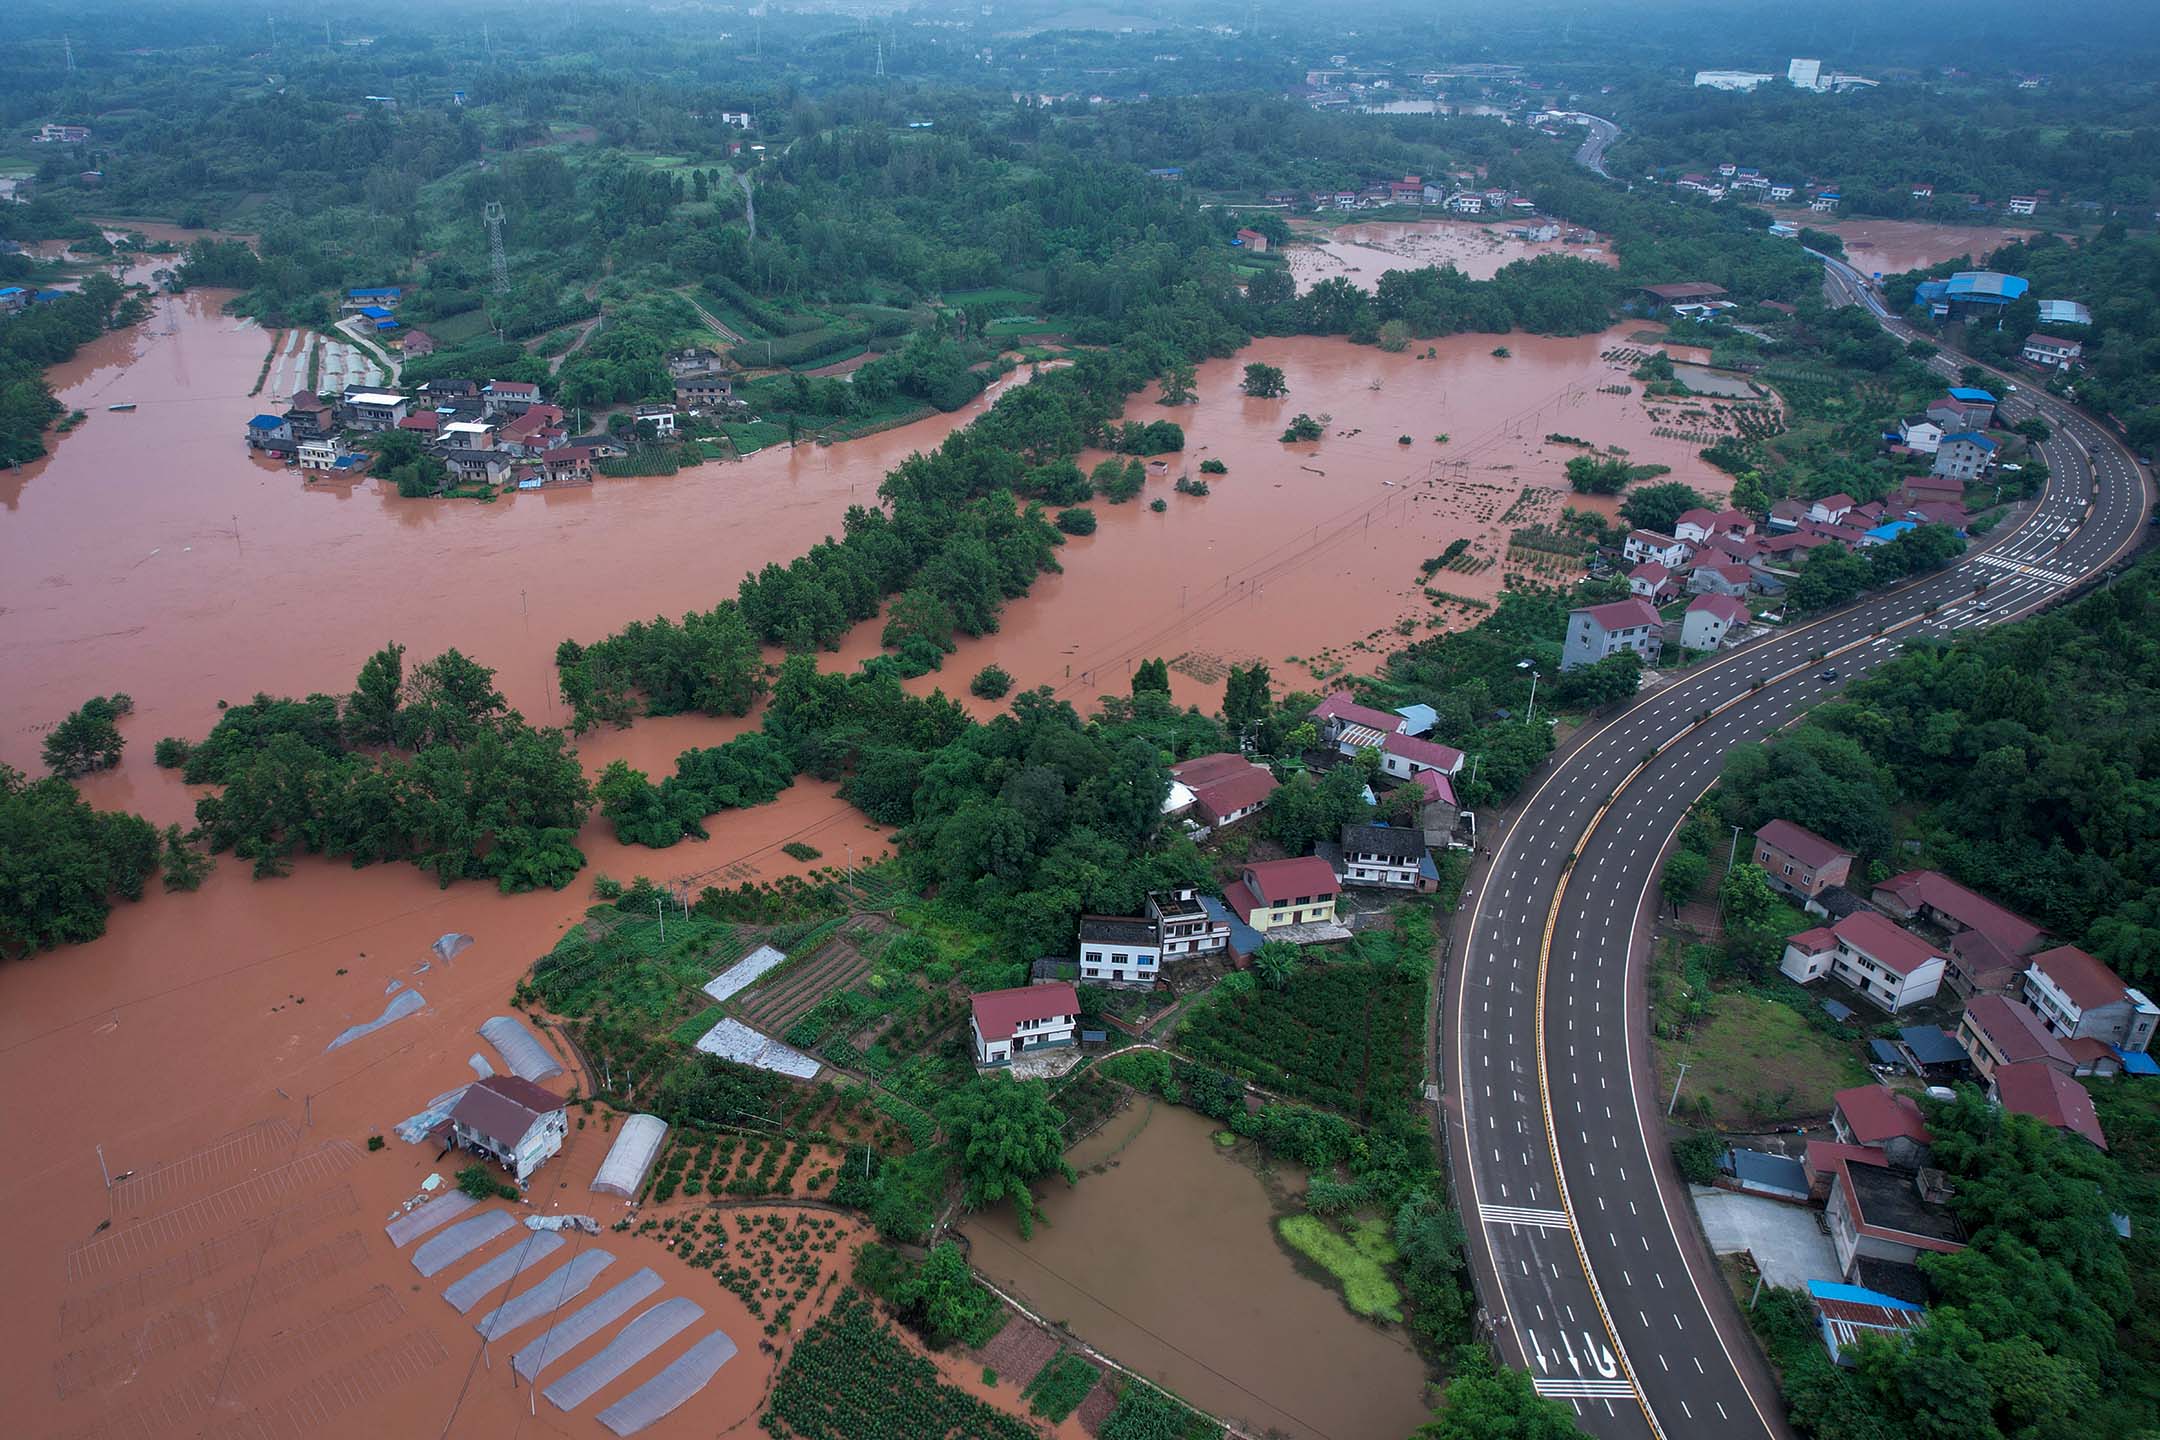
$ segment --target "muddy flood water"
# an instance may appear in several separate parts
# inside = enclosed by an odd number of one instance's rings
[[[258,882],[227,856],[200,892],[117,905],[104,939],[0,967],[0,1084],[12,1095],[0,1211],[9,1238],[11,1303],[0,1316],[0,1391],[18,1399],[24,1433],[89,1437],[191,1432],[258,1415],[262,1435],[603,1433],[591,1406],[532,1419],[503,1362],[383,1238],[382,1223],[424,1180],[433,1151],[362,1145],[470,1076],[478,1023],[502,1011],[517,979],[582,912],[594,874],[725,883],[802,868],[778,850],[792,838],[861,862],[887,842],[825,784],[801,780],[773,804],[713,820],[709,841],[626,851],[597,818],[580,839],[590,866],[568,892],[505,897],[474,883],[443,890],[412,868],[300,860],[289,878]],[[911,450],[930,447],[986,404],[837,447],[768,450],[747,462],[480,503],[402,501],[368,481],[324,486],[246,456],[241,427],[265,402],[248,393],[278,337],[220,313],[215,292],[161,300],[151,321],[93,344],[54,377],[63,399],[89,416],[40,463],[0,476],[0,761],[35,773],[42,731],[91,694],[131,693],[124,763],[82,786],[91,803],[186,823],[195,796],[150,759],[156,738],[206,734],[222,699],[346,690],[365,655],[393,639],[422,659],[454,645],[493,667],[510,702],[535,719],[561,718],[550,684],[555,644],[729,597],[746,569],[806,550]],[[1214,707],[1229,659],[1268,658],[1284,682],[1315,683],[1289,664],[1335,648],[1362,666],[1438,613],[1467,624],[1474,609],[1434,610],[1416,565],[1463,537],[1471,554],[1432,584],[1472,599],[1497,593],[1509,528],[1559,510],[1564,431],[1673,465],[1678,478],[1721,489],[1688,440],[1665,438],[1626,384],[1623,331],[1571,339],[1464,336],[1395,356],[1321,339],[1275,340],[1200,368],[1198,404],[1171,411],[1136,396],[1130,413],[1185,424],[1190,447],[1148,482],[1169,510],[1097,504],[1101,529],[1062,551],[1065,566],[922,684],[957,690],[990,659],[1085,706],[1137,656],[1173,656],[1178,697]],[[773,1369],[730,1297],[648,1239],[602,1234],[620,1276],[649,1263],[744,1346],[701,1398],[646,1434],[708,1434],[747,1418]],[[752,718],[645,721],[580,742],[590,772],[620,755],[658,775],[684,747],[717,743],[757,722]],[[1332,1393],[1385,1414],[1381,1431],[1327,1424],[1314,1434],[1401,1433],[1420,1417],[1415,1363],[1381,1361],[1365,1394],[1315,1373],[1315,1409]],[[573,1131],[571,1156],[543,1173],[536,1202],[613,1217],[585,1188],[603,1147]],[[1302,1333],[1257,1309],[1178,1340],[1192,1349]],[[395,988],[419,990],[427,1008],[351,1045],[325,1051],[339,1030],[377,1017]],[[1247,400],[1236,386],[1250,358],[1285,369],[1287,399]],[[1212,456],[1229,465],[1206,499],[1171,494],[1172,478]],[[1285,447],[1275,438],[1295,412],[1330,416],[1320,443]],[[431,963],[429,944],[449,930],[478,937],[450,964]],[[641,1376],[705,1332],[694,1327],[632,1373]],[[1326,1290],[1300,1280],[1301,1304],[1340,1310]],[[155,1182],[108,1193],[100,1169]],[[873,625],[828,664],[867,654]]]
[[[1969,255],[1977,266],[1995,249],[2038,233],[2034,229],[1986,225],[1959,225],[1897,220],[1841,220],[1828,223],[1805,209],[1784,209],[1776,212],[1782,220],[1837,234],[1844,240],[1848,261],[1864,275],[1892,275]]]
[[[1053,1181],[1038,1188],[1043,1218],[1025,1241],[1008,1206],[972,1218],[965,1227],[975,1264],[1046,1317],[1063,1322],[1110,1355],[1254,1433],[1338,1440],[1407,1435],[1430,1415],[1421,1400],[1425,1369],[1399,1327],[1383,1327],[1354,1317],[1331,1286],[1302,1274],[1271,1229],[1280,1208],[1268,1185],[1241,1157],[1219,1150],[1211,1121],[1185,1109],[1149,1102],[1133,1105],[1067,1155],[1082,1177],[1076,1187]],[[1282,1175],[1275,1184],[1295,1193],[1303,1180]]]
[[[1530,241],[1509,236],[1504,223],[1484,224],[1467,220],[1437,220],[1414,222],[1359,222],[1308,233],[1317,243],[1296,245],[1287,251],[1291,272],[1301,292],[1320,280],[1340,276],[1369,292],[1376,288],[1380,276],[1391,271],[1450,264],[1472,279],[1490,279],[1503,265],[1545,254],[1567,254],[1605,264],[1617,263],[1609,247],[1603,243],[1567,244],[1560,241]]]

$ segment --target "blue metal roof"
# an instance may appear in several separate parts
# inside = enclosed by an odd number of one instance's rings
[[[399,322],[393,318],[383,318],[375,321],[374,328],[379,332],[387,331],[399,328]]]
[[[1902,1070],[1906,1068],[1904,1059],[1896,1047],[1888,1041],[1880,1039],[1871,1039],[1868,1043],[1873,1062],[1878,1065]]]
[[[2112,1046],[2121,1061],[2125,1075],[2160,1075],[2160,1062],[2156,1062],[2152,1056],[2143,1052],[2127,1052]]]
[[[252,429],[264,429],[269,430],[283,427],[286,423],[283,417],[264,413],[253,417],[248,423],[248,427]]]
[[[1261,934],[1247,925],[1218,897],[1202,895],[1197,899],[1212,921],[1229,924],[1231,948],[1241,956],[1254,953],[1262,942]]]
[[[1433,707],[1423,704],[1413,704],[1395,708],[1394,713],[1402,716],[1410,722],[1410,735],[1423,735],[1430,732],[1437,723],[1437,712]]]
[[[1868,537],[1887,542],[1912,529],[1916,528],[1914,522],[1906,520],[1897,520],[1883,523],[1866,532]]]
[[[1925,1307],[1864,1287],[1849,1284],[1811,1279],[1806,1287],[1813,1298],[1873,1305],[1889,1309],[1924,1313]]]
[[[348,291],[348,297],[353,299],[392,298],[400,297],[402,293],[401,287],[378,287],[376,288],[356,288]]]
[[[358,313],[369,318],[377,319],[386,318],[394,313],[390,310],[381,306],[370,305],[361,307]]]
[[[1976,271],[1955,273],[1946,284],[1949,298],[1990,303],[2007,303],[2023,296],[2029,288],[2028,282],[2020,277],[1992,271]]]
[[[1966,1053],[1948,1033],[1936,1026],[1914,1026],[1901,1029],[1900,1040],[1922,1065],[1950,1064],[1965,1061]]]
[[[1735,1180],[1764,1188],[1805,1195],[1809,1190],[1808,1176],[1801,1162],[1782,1155],[1734,1147],[1729,1153]]]
[[[1968,431],[1944,436],[1941,443],[1945,445],[1959,441],[1971,442],[1988,451],[1992,451],[1998,448],[1998,444],[1983,433],[1975,431]]]
[[[1825,999],[1820,1002],[1823,1010],[1834,1020],[1842,1023],[1850,1020],[1855,1014],[1852,1008],[1834,999]]]
[[[9,286],[4,288],[0,288],[0,297],[21,295],[26,293],[23,287],[17,286]]]
[[[1953,387],[1947,392],[1952,398],[1963,402],[1982,403],[1993,405],[1999,403],[1996,396],[1984,389],[1965,387]]]

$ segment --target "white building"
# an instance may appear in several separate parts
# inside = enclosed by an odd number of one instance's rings
[[[2022,346],[2023,357],[2030,363],[2047,368],[2064,368],[2081,360],[2083,344],[2079,341],[2035,332],[2027,335]]]
[[[1731,70],[1703,70],[1695,72],[1693,84],[1699,88],[1712,88],[1729,91],[1749,92],[1761,85],[1771,82],[1775,77],[1768,73]]]
[[[1080,974],[1083,981],[1123,988],[1152,988],[1158,979],[1164,951],[1158,927],[1152,919],[1083,915],[1079,921]]]
[[[1932,996],[1941,985],[1948,957],[1936,947],[1877,912],[1862,910],[1847,916],[1833,927],[1818,927],[1789,938],[1780,968],[1790,978],[1803,985],[1830,973],[1877,1006],[1892,1013]]]
[[[1393,778],[1408,780],[1425,771],[1434,771],[1452,777],[1460,773],[1466,758],[1462,751],[1427,739],[1400,734],[1391,734],[1384,737],[1380,747],[1382,771]]]
[[[1019,1053],[1074,1043],[1079,1013],[1077,994],[1072,984],[1061,981],[977,994],[971,1000],[971,1031],[974,1060],[978,1066],[1009,1064]]]
[[[1420,873],[1427,854],[1422,830],[1374,824],[1343,825],[1340,837],[1341,859],[1338,874],[1345,884],[1413,891],[1421,889]]]
[[[1939,425],[1924,417],[1900,420],[1898,433],[1902,442],[1916,453],[1935,454],[1945,434]]]
[[[511,1074],[486,1077],[468,1087],[450,1113],[451,1136],[457,1146],[500,1163],[522,1187],[540,1164],[560,1150],[567,1131],[565,1101],[536,1084]]]
[[[1797,88],[1816,90],[1824,88],[1821,73],[1821,62],[1817,59],[1794,58],[1788,63],[1787,80]]]
[[[1226,909],[1209,907],[1192,887],[1181,887],[1170,891],[1149,893],[1146,906],[1148,915],[1157,928],[1162,959],[1173,961],[1221,952],[1228,947],[1230,928]]]
[[[1623,548],[1624,559],[1632,565],[1653,561],[1673,570],[1686,563],[1692,556],[1692,551],[1686,543],[1674,537],[1644,530],[1633,530],[1626,538]]]
[[[2052,1034],[2069,1039],[2095,1039],[2131,1053],[2147,1051],[2160,1021],[2160,1009],[2140,991],[2130,987],[2104,963],[2077,947],[2064,945],[2034,955],[2024,973],[2024,1001]]]
[[[333,436],[302,442],[298,448],[298,464],[306,469],[337,469],[350,453],[343,437]]]
[[[1595,663],[1627,649],[1637,651],[1645,665],[1654,665],[1662,651],[1662,620],[1656,609],[1643,599],[1635,598],[1571,611],[1561,667],[1564,671]]]
[[[2037,197],[2026,195],[2010,197],[2005,206],[2010,214],[2018,216],[2030,216],[2035,215],[2039,201]]]
[[[1682,644],[1685,649],[1714,652],[1723,645],[1731,631],[1744,627],[1751,621],[1751,613],[1745,603],[1729,595],[1703,593],[1690,603],[1683,617]]]

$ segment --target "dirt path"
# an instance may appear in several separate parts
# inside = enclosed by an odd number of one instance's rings
[[[740,345],[744,338],[725,325],[715,316],[686,291],[678,291],[690,306],[711,329],[731,345]]]

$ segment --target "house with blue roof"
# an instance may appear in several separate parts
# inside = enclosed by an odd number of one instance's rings
[[[371,288],[353,288],[348,291],[348,298],[364,301],[375,301],[387,299],[394,302],[402,296],[402,287],[375,287]]]
[[[37,304],[49,304],[64,298],[75,292],[54,288],[48,288],[37,291],[33,297],[33,302]]]
[[[294,448],[296,444],[290,422],[282,415],[261,413],[247,421],[246,438],[250,448],[281,454]]]
[[[1999,403],[1997,397],[1987,390],[1973,387],[1952,387],[1948,392],[1953,398],[1966,403],[1981,403],[1992,406]]]
[[[1907,520],[1898,520],[1883,523],[1865,532],[1858,543],[1861,548],[1865,548],[1889,543],[1905,533],[1917,527],[1914,522]]]
[[[1853,1363],[1848,1352],[1862,1337],[1883,1335],[1901,1339],[1925,1325],[1927,1317],[1925,1307],[1863,1286],[1811,1279],[1806,1287],[1815,1308],[1824,1343],[1833,1361],[1844,1366]]]
[[[1977,430],[1945,435],[1938,448],[1931,474],[1966,481],[1982,478],[1993,462],[1999,447],[1996,442]]]
[[[393,315],[393,311],[378,304],[369,303],[358,307],[357,314],[372,320],[378,320],[389,318]]]
[[[1735,1187],[1742,1192],[1804,1204],[1809,1199],[1810,1189],[1806,1171],[1801,1161],[1776,1153],[1735,1147],[1727,1151],[1721,1169],[1733,1179]]]
[[[11,313],[19,311],[26,307],[30,299],[30,292],[19,286],[0,287],[0,310]]]
[[[1437,711],[1429,705],[1418,703],[1394,708],[1394,713],[1403,717],[1408,723],[1408,729],[1402,733],[1420,737],[1430,734],[1436,725],[1438,718]]]
[[[2024,296],[2030,283],[2021,277],[1993,271],[1970,271],[1956,273],[1947,279],[1924,282],[1916,288],[1916,303],[1927,304],[1935,316],[1999,315],[2003,307]]]

